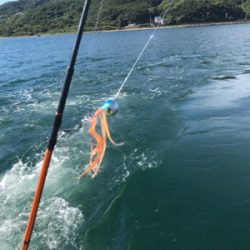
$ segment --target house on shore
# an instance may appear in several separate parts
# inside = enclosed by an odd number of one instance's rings
[[[166,21],[165,19],[164,19],[160,16],[155,16],[154,19],[154,24],[157,25],[165,25]]]

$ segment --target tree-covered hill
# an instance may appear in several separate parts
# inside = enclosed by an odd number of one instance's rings
[[[14,14],[20,12],[27,11],[25,10],[33,9],[43,4],[44,3],[50,1],[48,0],[20,0],[18,1],[8,2],[2,5],[0,5],[0,15],[9,15]]]
[[[75,31],[78,23],[81,11],[83,0],[21,0],[0,5],[0,36],[25,35],[31,35],[45,33],[70,32]],[[166,17],[167,24],[179,24],[205,22],[224,21],[229,21],[246,19],[250,14],[250,0],[175,0],[171,10]],[[170,0],[104,0],[103,6],[98,24],[98,30],[109,29],[115,29],[124,27],[130,23],[144,24],[150,22],[148,21],[158,15],[168,7]],[[95,25],[97,20],[98,10],[102,0],[92,0],[88,21],[88,29],[91,30]]]
[[[170,12],[167,17],[167,22],[172,24],[176,24],[204,22],[229,21],[239,20],[247,18],[249,13],[250,1],[248,0],[188,0],[179,0],[174,2]],[[160,6],[163,9],[167,7],[169,3],[169,0],[164,0]]]

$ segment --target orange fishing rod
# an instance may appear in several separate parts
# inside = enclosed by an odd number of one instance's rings
[[[84,3],[77,32],[76,42],[75,43],[70,63],[68,67],[65,79],[63,88],[57,110],[55,117],[52,131],[47,148],[45,152],[42,166],[33,201],[30,213],[26,227],[22,244],[21,250],[25,250],[28,249],[36,218],[39,205],[43,190],[45,182],[48,169],[55,145],[56,145],[58,132],[60,128],[63,114],[70,86],[74,71],[74,68],[84,28],[86,21],[90,3],[90,0],[85,0]]]

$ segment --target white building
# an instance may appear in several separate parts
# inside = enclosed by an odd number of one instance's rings
[[[155,16],[154,21],[155,25],[156,24],[164,25],[165,24],[165,20],[160,16]]]

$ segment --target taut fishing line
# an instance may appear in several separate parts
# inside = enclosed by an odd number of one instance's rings
[[[98,11],[96,23],[95,24],[94,31],[98,31],[97,30],[99,23],[102,11],[104,3],[105,0],[101,0],[100,6]]]
[[[124,87],[124,86],[130,77],[136,66],[143,55],[145,51],[154,37],[155,34],[157,29],[160,27],[160,23],[158,23],[155,28],[154,28],[152,33],[149,37],[147,41],[139,54],[131,68],[128,73],[121,85],[117,92],[114,96],[114,99],[117,99],[121,92]],[[175,0],[171,0],[169,4],[167,9],[162,12],[160,16],[162,20],[163,19],[164,19],[172,7],[173,4]]]
[[[118,104],[116,100],[119,96],[125,85],[145,51],[154,37],[156,30],[159,28],[160,24],[159,22],[156,27],[155,27],[135,61],[125,78],[117,92],[113,97],[109,99],[100,107],[96,111],[93,116],[89,119],[90,127],[88,131],[91,138],[90,147],[90,156],[89,163],[84,170],[80,176],[80,177],[85,175],[90,172],[92,172],[92,177],[96,176],[98,172],[104,156],[105,154],[107,137],[111,143],[116,146],[120,146],[124,143],[115,143],[111,138],[109,130],[106,116],[110,116],[114,114],[118,111]],[[161,17],[163,20],[167,14],[170,10],[175,0],[171,0],[168,5],[168,8],[162,12]],[[98,124],[100,125],[99,132],[97,132],[96,128]],[[98,14],[98,18],[100,18],[100,14]]]
[[[101,0],[99,8],[97,13],[96,20],[94,28],[94,32],[96,32],[98,28],[98,26],[100,22],[101,15],[103,8],[103,7],[105,0]],[[93,47],[94,42],[96,37],[96,33],[95,35],[94,33],[90,43],[89,53],[91,54]]]

